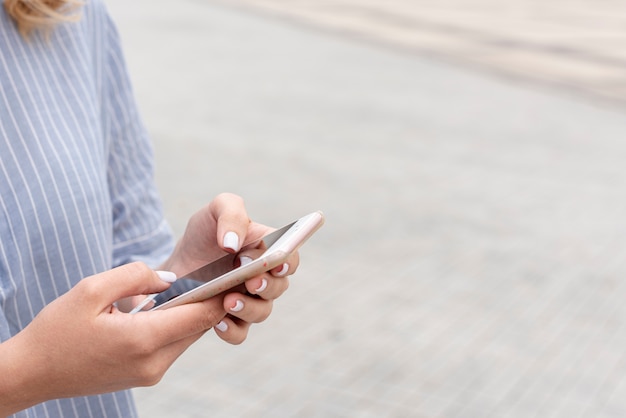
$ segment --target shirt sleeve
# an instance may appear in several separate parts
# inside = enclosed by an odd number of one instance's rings
[[[113,267],[135,261],[142,261],[153,267],[157,266],[171,254],[174,245],[171,229],[164,218],[162,204],[154,180],[154,156],[151,142],[138,111],[124,59],[117,30],[112,21],[107,16],[106,51],[106,61],[104,66],[103,85],[104,104],[103,109],[103,125],[105,141],[109,148],[107,180],[112,205],[113,227]]]

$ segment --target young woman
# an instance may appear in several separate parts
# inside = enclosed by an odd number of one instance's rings
[[[174,279],[227,251],[236,252],[246,243],[263,236],[270,228],[251,222],[240,197],[222,193],[192,217],[182,238],[174,245],[153,180],[153,159],[151,146],[136,109],[117,34],[101,0],[79,2],[56,0],[4,0],[0,20],[0,416],[15,414],[22,417],[132,417],[136,414],[129,388],[156,384],[170,365],[189,346],[212,327],[221,339],[236,344],[245,340],[249,324],[262,321],[271,313],[272,301],[288,288],[287,276],[293,273],[298,265],[297,254],[280,268],[249,280],[244,287],[200,303],[134,315],[122,311],[144,295],[183,285]],[[253,258],[258,255],[253,251],[243,254]]]

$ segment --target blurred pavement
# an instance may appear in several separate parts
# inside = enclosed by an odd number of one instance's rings
[[[235,4],[346,35],[380,43],[389,47],[414,52],[485,71],[497,76],[530,82],[604,102],[626,106],[626,32],[624,28],[626,10],[622,1],[614,0],[595,2],[588,0],[569,1],[515,0],[503,1],[485,0],[386,0],[334,0],[330,1],[302,0],[295,2],[286,2],[282,0],[220,0],[225,4]]]
[[[210,333],[183,355],[156,387],[135,390],[144,417],[621,417],[626,415],[626,221],[626,120],[619,99],[605,100],[598,95],[500,76],[505,70],[482,70],[463,59],[442,59],[418,48],[391,47],[393,41],[378,42],[374,31],[366,37],[289,17],[283,8],[268,12],[271,1],[259,1],[258,9],[239,1],[238,5],[215,1],[107,0],[125,41],[128,61],[144,117],[155,143],[158,181],[172,225],[180,234],[189,215],[219,192],[227,190],[242,194],[254,219],[278,226],[314,209],[325,210],[327,225],[303,248],[301,268],[267,322],[253,327],[248,341],[236,347],[226,345]],[[611,2],[602,2],[606,14],[617,17],[621,10],[610,11]],[[582,9],[562,2],[562,12]],[[467,37],[459,31],[459,55]],[[501,25],[502,40],[514,37]],[[321,2],[326,7],[352,2]],[[551,3],[554,16],[559,15],[558,4]],[[512,60],[511,70],[525,72]]]

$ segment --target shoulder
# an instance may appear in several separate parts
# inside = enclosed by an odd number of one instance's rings
[[[104,1],[98,0],[88,0],[83,3],[81,14],[81,18],[78,24],[83,34],[110,37],[113,33],[117,38],[117,30]]]

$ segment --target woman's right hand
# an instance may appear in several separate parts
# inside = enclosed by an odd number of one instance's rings
[[[140,386],[149,386],[157,383],[172,363],[194,342],[226,316],[222,297],[215,297],[199,303],[190,304],[166,310],[141,313],[132,315],[120,311],[113,305],[116,300],[136,295],[163,292],[170,284],[160,279],[158,274],[141,263],[132,263],[84,279],[68,292],[44,308],[26,328],[0,346],[0,416],[5,416],[46,400],[110,392]]]

